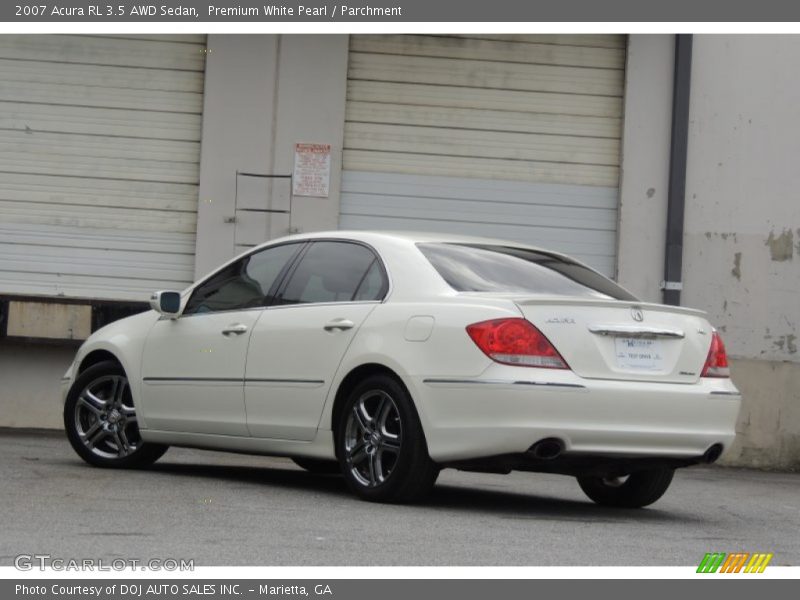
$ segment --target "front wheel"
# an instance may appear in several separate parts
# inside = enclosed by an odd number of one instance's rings
[[[581,488],[588,497],[596,503],[601,505],[626,508],[639,508],[652,504],[662,497],[670,485],[674,474],[674,468],[657,468],[648,470],[637,471],[625,476],[613,477],[579,476],[577,480]]]
[[[373,375],[357,385],[346,400],[338,422],[336,441],[337,456],[348,487],[362,499],[380,502],[412,502],[420,499],[430,492],[439,474],[439,468],[429,457],[423,431],[412,400],[403,385],[393,378],[385,375]]]
[[[88,463],[100,467],[134,468],[150,465],[163,455],[169,447],[162,445],[143,442],[139,432],[136,413],[127,377],[121,366],[112,360],[91,366],[79,375],[69,392],[64,407],[64,424],[68,439],[76,453]]]

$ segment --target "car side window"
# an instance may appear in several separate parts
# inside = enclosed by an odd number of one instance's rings
[[[385,277],[381,266],[378,260],[374,259],[372,264],[368,269],[353,298],[356,301],[363,301],[380,300],[385,296],[388,286],[388,282]]]
[[[370,249],[359,244],[344,242],[321,241],[313,243],[303,257],[291,276],[278,304],[297,304],[331,302],[378,300],[382,299],[388,287],[388,282],[378,259]]]
[[[262,306],[268,303],[267,297],[277,278],[287,263],[299,249],[300,244],[284,244],[251,254],[225,267],[195,288],[182,314],[194,314],[243,309]]]

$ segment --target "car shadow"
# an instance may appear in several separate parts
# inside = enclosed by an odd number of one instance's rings
[[[588,500],[576,500],[549,496],[472,487],[437,484],[428,498],[414,505],[415,510],[479,513],[500,518],[612,523],[631,521],[659,523],[685,522],[697,520],[694,515],[683,512],[661,510],[657,508],[635,509],[622,509],[599,506]],[[177,476],[222,480],[247,484],[275,486],[286,489],[307,490],[336,497],[343,501],[361,502],[351,494],[341,476],[315,474],[290,467],[255,466],[172,463],[164,461],[151,466],[147,471]],[[372,504],[373,507],[383,506],[390,510],[396,510],[398,506]]]
[[[576,500],[534,494],[446,485],[437,485],[425,505],[434,509],[446,510],[450,512],[461,510],[491,514],[500,518],[523,520],[527,519],[600,523],[616,523],[629,521],[658,523],[685,522],[695,520],[693,516],[682,512],[666,511],[651,507],[643,509],[627,509],[599,506],[588,500]]]
[[[702,522],[707,524],[708,518],[699,518],[696,513],[673,508],[666,510],[659,508],[660,504],[643,509],[618,509],[599,506],[580,496],[576,488],[577,499],[547,495],[546,482],[542,480],[542,494],[521,493],[502,489],[488,489],[484,487],[443,483],[437,484],[430,496],[414,506],[412,510],[423,510],[460,512],[512,519],[529,519],[619,523],[632,522],[672,523]],[[259,464],[214,464],[199,462],[173,462],[168,455],[141,473],[170,477],[204,478],[226,481],[242,486],[277,486],[291,490],[308,490],[344,502],[360,502],[348,490],[342,477],[337,475],[317,475],[299,469],[287,461],[278,466]],[[43,435],[64,441],[51,455],[40,455],[41,445],[29,430],[21,434],[13,430],[9,432],[0,429],[0,436],[14,435],[30,446],[32,455],[24,457],[24,461],[39,461],[60,466],[67,477],[73,469],[94,469],[73,455],[61,432],[44,431]],[[398,506],[373,504],[373,508],[384,506],[387,510],[397,510]],[[247,460],[254,458],[247,454]]]
[[[349,494],[342,476],[336,475],[326,475],[310,473],[287,465],[286,469],[267,466],[231,465],[215,465],[195,463],[172,463],[163,460],[147,468],[148,472],[164,473],[174,476],[183,476],[197,478],[204,478],[251,484],[276,486],[286,488],[294,488],[300,490],[308,490],[312,489],[318,492],[324,492],[345,497]]]

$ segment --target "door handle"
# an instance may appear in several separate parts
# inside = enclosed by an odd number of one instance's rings
[[[324,325],[324,330],[331,332],[339,330],[342,331],[350,329],[355,326],[354,322],[350,320],[342,318],[338,318],[331,321]]]
[[[235,324],[230,324],[227,328],[223,329],[221,333],[226,336],[236,335],[240,335],[246,332],[248,329],[247,325],[237,323]]]

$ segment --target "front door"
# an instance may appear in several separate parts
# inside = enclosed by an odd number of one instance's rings
[[[269,295],[303,244],[284,244],[265,249],[241,258],[227,265],[194,288],[180,317],[176,319],[163,318],[156,323],[146,339],[142,367],[142,391],[143,411],[149,429],[240,436],[248,436],[244,402],[244,378],[248,344],[257,320],[271,299]]]

